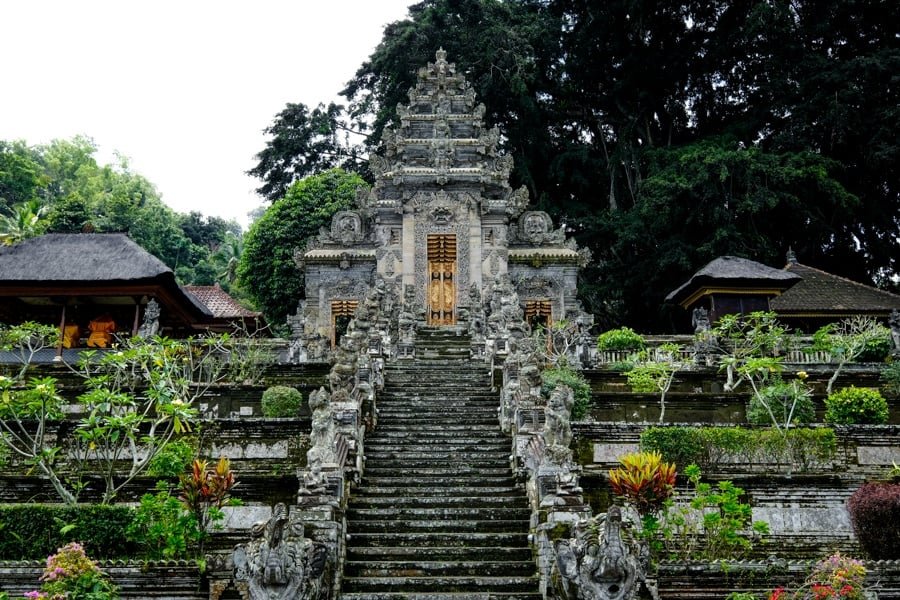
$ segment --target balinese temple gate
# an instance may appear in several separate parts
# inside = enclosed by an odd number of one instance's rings
[[[409,105],[397,105],[399,124],[384,133],[381,153],[370,158],[370,167],[377,179],[373,189],[357,198],[355,209],[336,213],[330,226],[297,258],[305,272],[306,297],[293,320],[298,360],[315,359],[337,342],[342,330],[377,277],[383,280],[387,292],[417,317],[418,323],[436,326],[454,325],[465,319],[471,304],[486,298],[485,290],[507,276],[514,286],[528,321],[550,322],[582,314],[576,296],[577,271],[584,258],[562,228],[555,229],[547,212],[528,209],[529,197],[526,188],[512,189],[508,181],[514,160],[498,149],[500,134],[497,128],[486,129],[483,122],[484,105],[476,102],[474,90],[440,49],[435,61],[419,71],[417,85],[409,91]]]

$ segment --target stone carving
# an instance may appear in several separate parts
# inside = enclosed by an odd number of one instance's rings
[[[332,218],[330,236],[332,240],[346,246],[363,241],[364,237],[363,219],[358,211],[338,211]]]
[[[232,555],[234,566],[234,577],[243,600],[324,600],[329,594],[323,578],[329,560],[327,547],[305,537],[302,521],[290,517],[286,505],[280,502],[274,509],[272,517],[266,522],[255,524],[250,533],[255,538],[248,543],[236,546]]]
[[[900,354],[900,312],[896,308],[891,311],[889,318],[889,325],[891,332],[891,336],[894,350],[893,351],[894,354]]]
[[[559,245],[565,243],[566,239],[565,232],[565,227],[554,230],[552,220],[546,212],[542,211],[528,211],[521,214],[518,220],[514,235],[521,241],[536,245]]]
[[[621,509],[613,505],[607,514],[595,519],[581,521],[576,528],[576,538],[556,542],[555,582],[558,593],[566,600],[629,600],[636,598],[642,583],[654,599],[658,598],[655,587],[647,582],[647,553],[645,548],[635,542],[623,532]]]
[[[574,393],[570,387],[560,384],[555,387],[551,393],[545,409],[544,439],[546,444],[546,456],[551,465],[564,466],[571,462],[572,452],[569,447],[572,441],[571,418],[571,411],[574,404]]]
[[[323,387],[311,393],[309,397],[309,406],[312,412],[312,423],[310,435],[310,448],[307,453],[307,463],[310,468],[321,468],[326,465],[334,465],[337,460],[335,451],[336,431],[333,414],[330,404],[329,394]]]
[[[137,333],[138,337],[146,339],[152,338],[158,333],[159,327],[160,308],[155,299],[150,299],[145,308],[142,323]]]
[[[710,330],[711,326],[707,309],[699,306],[692,311],[692,325],[695,334],[701,334]]]

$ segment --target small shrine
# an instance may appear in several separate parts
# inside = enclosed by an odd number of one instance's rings
[[[527,319],[533,324],[557,321],[582,312],[576,296],[576,274],[587,258],[545,212],[529,209],[529,192],[523,187],[513,190],[508,181],[514,160],[499,149],[501,135],[497,127],[487,129],[483,122],[485,105],[478,103],[473,88],[446,58],[446,52],[438,49],[435,62],[419,69],[417,85],[409,90],[409,105],[397,105],[398,124],[384,133],[381,150],[370,158],[370,168],[377,178],[373,189],[358,196],[355,209],[338,212],[314,242],[296,256],[305,273],[306,295],[293,322],[295,337],[318,338],[322,345],[337,343],[343,329],[376,279],[381,279],[396,305],[416,316],[418,323],[433,326],[453,326],[465,322],[470,307],[488,297],[484,290],[502,280],[512,282]]]

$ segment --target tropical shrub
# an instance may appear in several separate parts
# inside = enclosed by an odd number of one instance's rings
[[[837,424],[882,424],[887,422],[889,414],[887,402],[878,390],[873,388],[859,388],[852,386],[829,395],[825,401],[826,410],[825,417],[825,422]]]
[[[591,388],[582,373],[566,366],[562,366],[543,370],[541,374],[542,382],[542,392],[547,398],[558,385],[565,385],[572,389],[574,394],[574,403],[572,411],[572,419],[576,420],[582,418],[586,415],[591,403]]]
[[[297,389],[287,386],[271,386],[264,391],[262,396],[261,403],[262,412],[265,417],[273,418],[286,417],[298,417],[302,402],[302,395]]]
[[[190,465],[197,452],[196,439],[192,437],[181,437],[164,445],[148,464],[146,475],[154,477],[175,478],[184,473]]]
[[[199,544],[201,534],[195,517],[188,510],[180,499],[172,495],[164,482],[159,482],[155,494],[145,494],[141,499],[140,504],[135,510],[133,519],[126,529],[126,537],[135,543],[142,549],[144,558],[150,560],[187,558],[191,550]]]
[[[796,380],[789,382],[776,380],[768,385],[761,388],[758,393],[752,395],[747,408],[747,421],[752,424],[759,425],[770,425],[774,422],[787,426],[812,422],[815,418],[815,407],[811,397],[811,391],[807,386]]]
[[[855,534],[862,547],[871,558],[893,560],[900,559],[900,483],[866,482],[848,498],[848,509]]]
[[[198,554],[202,555],[204,544],[209,535],[209,529],[219,527],[224,517],[223,506],[238,504],[237,500],[231,498],[231,492],[236,483],[235,475],[230,468],[230,461],[223,455],[212,468],[207,461],[195,459],[192,464],[190,474],[180,475],[181,493],[180,499],[196,522],[199,535]]]
[[[740,558],[752,549],[754,541],[768,532],[768,525],[763,522],[752,522],[751,506],[742,500],[745,491],[729,481],[720,481],[715,486],[701,481],[701,470],[695,465],[690,465],[683,470],[693,487],[688,505],[676,505],[671,497],[665,501],[658,520],[652,515],[644,519],[643,535],[650,542],[651,550],[666,557],[678,560],[690,559],[712,561]]]
[[[646,343],[643,337],[630,328],[626,327],[609,330],[599,335],[597,341],[597,347],[599,351],[635,351],[640,350],[646,347]]]
[[[802,587],[793,594],[794,600],[864,600],[864,582],[866,570],[860,561],[836,553],[829,557],[818,562],[815,566]]]
[[[664,344],[654,350],[642,350],[636,354],[634,363],[626,373],[627,380],[633,391],[641,393],[660,393],[660,406],[659,423],[664,422],[666,404],[665,402],[666,396],[674,380],[675,374],[687,365],[680,358],[681,347],[676,344]]]
[[[820,350],[828,352],[836,364],[834,371],[827,384],[826,392],[831,395],[836,380],[846,364],[860,360],[873,360],[876,355],[881,354],[876,360],[883,360],[890,349],[890,330],[871,317],[857,316],[824,326],[813,334],[813,350]]]
[[[73,542],[58,549],[56,553],[48,557],[44,571],[41,577],[42,584],[40,592],[32,592],[25,595],[30,598],[53,600],[57,598],[67,598],[91,600],[113,600],[118,598],[117,589],[100,569],[96,562],[89,558],[80,544]]]
[[[672,496],[676,479],[676,473],[674,464],[664,462],[659,452],[638,452],[624,455],[618,458],[622,466],[609,471],[609,481],[614,493],[627,502],[633,505],[641,516],[657,512],[666,500]]]

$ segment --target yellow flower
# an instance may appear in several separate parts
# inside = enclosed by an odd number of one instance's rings
[[[805,371],[799,371],[796,373],[796,377],[801,380],[806,380],[808,377],[808,373]]]

